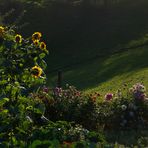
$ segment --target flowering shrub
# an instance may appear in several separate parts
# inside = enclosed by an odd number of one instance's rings
[[[104,144],[106,143],[105,138],[101,133],[92,132],[86,129],[82,128],[82,126],[75,124],[69,123],[65,121],[58,121],[56,122],[49,122],[49,124],[45,126],[44,126],[34,129],[33,133],[31,137],[30,141],[34,141],[34,139],[36,139],[42,141],[49,141],[58,140],[59,144],[66,145],[71,145],[75,142],[82,141],[88,141],[88,143],[94,142],[96,143],[101,142],[99,143]]]
[[[81,93],[79,92],[81,91],[76,90],[76,88],[72,86],[67,85],[66,88],[66,89],[59,88],[55,88],[53,91],[53,97],[55,101],[54,105],[57,116],[58,115],[57,119],[65,120],[69,121],[73,121],[78,119],[80,113],[80,109],[84,100],[82,99],[84,99]]]
[[[144,86],[142,84],[138,83],[138,84],[133,85],[133,87],[129,89],[129,91],[125,96],[123,95],[122,94],[120,90],[116,93],[114,98],[112,100],[108,105],[111,107],[110,110],[110,114],[108,120],[112,121],[110,125],[110,123],[105,125],[109,126],[113,126],[120,129],[131,128],[146,128],[146,127],[148,123],[148,115],[147,117],[148,105],[146,95],[146,90]],[[127,94],[130,92],[130,95]]]
[[[51,89],[50,89],[46,87],[41,88],[37,93],[32,94],[31,98],[36,98],[42,100],[44,103],[46,107],[45,114],[47,118],[53,121],[64,120],[71,122],[75,122],[84,126],[85,128],[90,129],[96,129],[97,119],[98,121],[96,114],[97,109],[96,109],[98,105],[97,104],[97,97],[99,97],[99,94],[91,95],[89,96],[85,95],[79,91],[73,86],[66,85],[66,87],[65,89],[56,87],[57,88]]]
[[[143,101],[146,97],[146,93],[145,95],[146,89],[142,84],[138,83],[136,84],[131,88],[130,87],[130,92],[136,100]]]
[[[115,94],[109,93],[105,94],[105,99],[101,94],[96,92],[96,93],[88,95],[85,95],[76,89],[75,87],[67,85],[65,89],[56,87],[55,89],[43,88],[38,95],[38,98],[41,98],[45,103],[46,109],[45,113],[48,118],[53,121],[64,120],[69,121],[73,121],[84,126],[85,128],[90,129],[116,129],[135,128],[146,127],[148,119],[147,113],[148,109],[148,105],[147,101],[142,99],[140,102],[135,99],[134,95],[128,95],[128,91],[127,94],[122,94],[121,90],[118,90]],[[145,91],[140,92],[145,94]],[[105,101],[100,101],[103,100]]]

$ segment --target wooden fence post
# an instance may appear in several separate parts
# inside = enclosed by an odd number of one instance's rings
[[[61,88],[59,87],[62,87],[62,71],[60,70],[59,69],[58,73],[57,86],[57,87]]]

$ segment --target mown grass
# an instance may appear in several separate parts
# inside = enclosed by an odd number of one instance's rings
[[[135,83],[142,82],[147,88],[148,86],[147,82],[148,80],[148,65],[147,61],[148,51],[148,46],[138,48],[129,50],[125,52],[107,56],[107,57],[95,59],[94,60],[86,61],[86,63],[80,64],[72,67],[68,69],[63,70],[63,85],[67,83],[69,83],[76,86],[80,89],[88,93],[96,91],[103,93],[111,91],[113,92],[121,88],[126,84],[127,85],[132,85]],[[49,84],[55,84],[57,79],[56,75],[52,76],[53,75],[50,75]]]
[[[48,84],[52,87],[56,85],[57,70],[63,70],[63,85],[69,83],[86,92],[99,91],[104,92],[109,91],[113,91],[121,87],[125,83],[133,83],[143,81],[146,83],[147,77],[146,78],[147,70],[147,47],[137,48],[120,54],[112,55],[112,52],[116,51],[118,47],[122,48],[130,42],[132,44],[136,44],[132,40],[138,39],[144,36],[148,31],[148,21],[147,17],[148,13],[147,8],[148,8],[148,4],[147,0],[138,0],[134,1],[126,1],[117,5],[107,8],[86,7],[67,5],[69,4],[48,3],[43,6],[33,5],[29,4],[25,6],[26,12],[20,23],[28,23],[28,25],[20,30],[23,36],[27,36],[38,30],[44,34],[44,39],[48,45],[49,55],[47,59],[48,68],[47,70]],[[100,56],[101,54],[105,55],[102,59]],[[143,37],[141,41],[143,43]]]

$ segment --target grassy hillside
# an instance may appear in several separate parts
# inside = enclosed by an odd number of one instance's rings
[[[126,0],[125,2],[120,4],[109,7],[96,7],[92,6],[86,7],[81,5],[75,6],[69,4],[49,3],[45,3],[47,4],[42,6],[26,4],[27,11],[22,21],[30,23],[20,31],[26,33],[23,35],[27,36],[35,31],[41,31],[44,35],[44,39],[47,42],[50,53],[48,60],[48,64],[49,68],[48,72],[57,69],[66,65],[74,64],[77,62],[82,62],[89,57],[91,58],[97,55],[103,54],[107,54],[118,46],[122,47],[123,46],[132,40],[135,40],[142,37],[146,33],[148,32],[148,18],[147,20],[148,12],[148,4],[147,0],[137,0],[133,2],[133,0],[128,1]]]
[[[50,53],[47,59],[48,68],[47,70],[48,84],[51,86],[56,85],[56,76],[58,70],[63,70],[63,83],[70,83],[87,92],[91,91],[100,90],[104,92],[112,90],[115,90],[128,82],[134,83],[140,81],[144,81],[146,84],[147,76],[146,78],[148,64],[146,63],[147,55],[147,46],[139,48],[132,49],[128,51],[124,51],[124,47],[128,47],[134,44],[138,45],[140,44],[147,43],[148,40],[146,35],[148,32],[148,0],[125,0],[115,5],[108,7],[101,7],[77,5],[73,5],[64,3],[51,3],[47,1],[41,5],[38,3],[29,3],[21,5],[20,4],[21,10],[25,8],[27,10],[20,24],[27,23],[29,24],[17,31],[23,34],[23,36],[27,36],[31,34],[35,31],[41,31],[43,34],[43,38],[46,42]],[[114,52],[118,52],[119,48],[122,53],[114,54]],[[2,8],[7,8],[3,7],[4,3],[0,3]],[[7,3],[9,10],[11,5]],[[135,40],[139,40],[138,42],[133,41]]]
[[[122,88],[126,85],[132,85],[139,82],[143,82],[148,88],[148,65],[147,61],[148,53],[148,46],[144,46],[121,53],[116,54],[114,55],[110,55],[106,57],[102,58],[96,58],[86,62],[86,63],[81,64],[71,67],[68,69],[63,70],[63,79],[65,84],[67,83],[72,84],[83,90],[85,90],[85,92],[90,92],[99,91],[104,93],[109,91],[113,91],[113,92],[120,88]],[[55,84],[57,78],[54,76],[50,75],[49,80],[49,84]]]

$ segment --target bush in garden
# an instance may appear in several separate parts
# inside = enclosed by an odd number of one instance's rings
[[[50,147],[48,146],[55,147],[65,147],[69,146],[70,147],[75,146],[78,142],[82,143],[86,145],[91,145],[91,143],[100,144],[104,145],[106,142],[104,135],[100,133],[91,132],[88,130],[81,127],[83,126],[72,123],[69,123],[65,121],[61,121],[53,122],[49,121],[48,125],[44,125],[33,129],[32,131],[32,135],[31,135],[29,140],[30,144],[28,144],[28,147],[35,147],[39,146]]]
[[[93,130],[96,129],[116,129],[139,128],[146,128],[148,119],[147,115],[148,107],[148,103],[146,97],[145,91],[143,91],[139,92],[143,95],[144,94],[145,98],[143,99],[135,98],[135,91],[131,93],[131,89],[124,94],[123,94],[121,90],[118,90],[116,94],[108,93],[102,98],[102,97],[99,93],[95,93],[90,95],[85,95],[78,91],[75,87],[67,85],[66,89],[60,88],[56,88],[52,90],[47,89],[46,87],[42,89],[38,95],[36,94],[40,99],[44,100],[43,103],[44,101],[46,108],[46,112],[45,110],[46,115],[50,120],[55,121],[59,120],[73,121],[84,126],[85,128]],[[140,86],[137,84],[133,86],[135,87],[136,85]]]
[[[146,98],[146,94],[145,91],[146,93],[146,88],[144,87],[145,86],[139,83],[136,84],[132,86],[134,87],[130,88],[130,92],[132,96],[133,94],[133,97],[136,98],[134,99],[138,101],[142,101]]]
[[[139,84],[135,84],[131,89],[130,87],[129,92],[126,93],[129,95],[124,96],[121,91],[118,91],[114,98],[108,102],[108,104],[111,108],[110,109],[110,115],[108,118],[108,120],[110,120],[109,124],[107,124],[107,127],[112,125],[113,126],[117,128],[125,129],[126,128],[146,128],[148,119],[147,113],[148,109],[148,104],[146,96],[145,87],[141,84],[137,83]],[[110,123],[111,121],[111,125]]]
[[[77,118],[75,117],[77,114],[76,112],[79,111],[80,106],[81,108],[81,103],[83,103],[82,97],[81,93],[72,86],[67,86],[67,88],[65,89],[60,88],[56,87],[55,89],[50,89],[46,87],[41,88],[38,92],[39,93],[33,93],[31,97],[34,98],[40,99],[41,100],[45,103],[46,107],[46,115],[49,119],[53,121],[62,120],[72,121],[72,120]],[[74,110],[75,112],[73,112]]]
[[[94,96],[88,96],[84,95],[73,86],[71,86],[67,85],[65,89],[56,87],[57,88],[51,89],[44,87],[39,90],[38,93],[35,93],[30,97],[39,99],[43,101],[46,107],[45,114],[47,118],[53,121],[64,120],[72,122],[75,122],[82,125],[86,128],[91,129],[96,129],[97,118],[96,117],[96,110],[97,104],[96,100]]]
[[[148,137],[140,137],[137,142],[137,145],[140,147],[147,147],[148,145]]]

